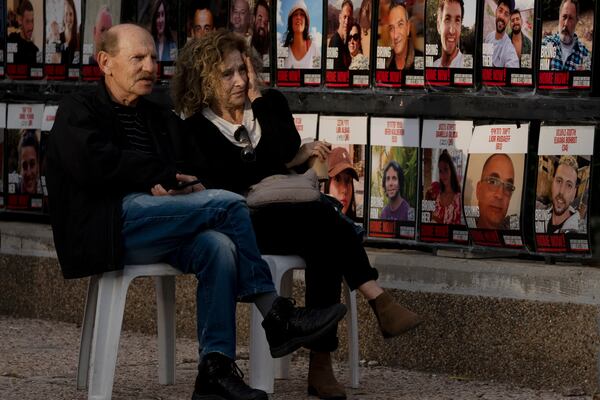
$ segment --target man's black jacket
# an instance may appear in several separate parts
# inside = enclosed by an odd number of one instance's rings
[[[130,149],[121,125],[116,117],[111,100],[103,81],[100,81],[96,91],[68,95],[60,104],[49,139],[46,176],[48,189],[50,214],[55,244],[64,278],[77,278],[122,268],[123,257],[121,208],[124,195],[134,192],[147,192],[155,184],[174,187],[176,170],[169,138],[173,129],[177,129],[179,120],[172,112],[142,98],[137,104],[156,143],[157,155],[146,155]]]

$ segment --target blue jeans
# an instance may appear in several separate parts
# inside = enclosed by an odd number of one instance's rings
[[[194,273],[198,279],[197,294],[197,323],[201,357],[212,352],[218,352],[235,359],[236,323],[235,319],[236,301],[250,302],[259,294],[275,291],[269,269],[259,253],[244,197],[222,190],[205,190],[186,195],[158,196],[142,193],[133,193],[125,196],[122,203],[123,231],[126,264],[143,264],[167,261],[185,273]]]

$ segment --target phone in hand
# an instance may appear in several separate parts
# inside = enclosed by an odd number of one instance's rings
[[[188,181],[190,182],[179,181],[174,189],[175,190],[181,190],[194,185],[202,183],[201,182],[201,180],[197,179],[196,180]]]

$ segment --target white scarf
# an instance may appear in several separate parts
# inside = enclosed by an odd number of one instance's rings
[[[240,124],[234,124],[216,115],[209,107],[205,107],[202,111],[202,114],[219,129],[219,130],[230,142],[239,147],[245,147],[245,145],[235,139],[234,134],[236,130],[240,127]],[[261,128],[258,120],[254,118],[254,115],[249,101],[245,102],[242,124],[247,130],[251,142],[254,148],[258,145],[261,137]]]

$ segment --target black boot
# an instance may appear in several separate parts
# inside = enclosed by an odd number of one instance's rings
[[[334,327],[342,319],[346,312],[346,307],[342,304],[336,304],[323,309],[310,309],[295,307],[293,301],[279,296],[275,301],[272,308],[263,320],[262,325],[265,330],[266,336],[269,343],[271,355],[275,358],[282,357],[305,345],[309,344]]]
[[[240,400],[268,400],[267,394],[263,391],[249,387],[243,380],[243,374],[239,368],[233,360],[219,353],[209,353],[203,357],[198,367],[198,374],[196,379],[194,393],[191,400],[209,399]]]

